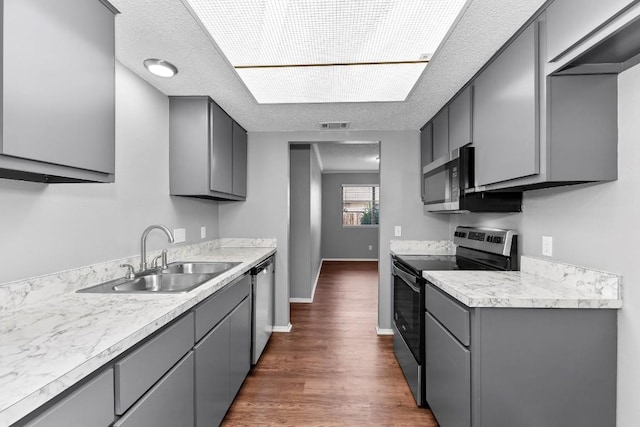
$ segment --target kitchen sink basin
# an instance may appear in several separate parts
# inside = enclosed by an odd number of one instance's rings
[[[192,290],[219,275],[240,264],[240,262],[175,262],[168,265],[166,269],[162,270],[155,269],[130,279],[126,278],[120,278],[94,286],[78,290],[79,293],[184,293]]]
[[[211,274],[218,275],[240,264],[240,262],[176,262],[168,264],[167,268],[162,270],[162,273],[198,274]]]
[[[210,279],[212,275],[198,274],[151,274],[135,278],[124,283],[113,286],[113,291],[120,292],[186,292],[196,287]]]

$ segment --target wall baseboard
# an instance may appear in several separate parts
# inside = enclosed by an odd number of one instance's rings
[[[376,326],[376,329],[377,335],[381,336],[386,335],[394,335],[393,329],[385,329],[381,328],[378,326]]]
[[[272,332],[277,333],[287,333],[291,332],[292,328],[292,324],[290,323],[286,326],[275,326],[272,328]]]
[[[323,258],[322,262],[327,261],[365,261],[376,262],[380,260],[377,258]]]
[[[289,302],[292,303],[306,303],[308,304],[313,303],[313,298],[289,298]]]

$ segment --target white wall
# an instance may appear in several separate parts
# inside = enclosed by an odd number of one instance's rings
[[[317,151],[312,149],[310,155],[310,221],[309,219],[310,231],[311,249],[310,258],[311,284],[313,289],[322,261],[321,251],[322,223],[322,176]]]
[[[168,138],[168,98],[143,81],[121,65],[116,65],[116,182],[111,184],[41,184],[0,179],[0,235],[1,283],[138,254],[140,236],[146,226],[157,223],[164,224],[170,228],[186,227],[188,243],[200,240],[200,225],[207,226],[208,238],[218,237],[218,206],[216,202],[169,197]],[[168,246],[163,234],[154,232],[149,237],[149,249],[153,250]]]
[[[618,427],[629,427],[638,425],[638,385],[640,381],[640,365],[638,357],[640,351],[640,271],[637,267],[639,251],[635,247],[640,239],[640,232],[636,229],[640,213],[640,144],[638,140],[640,127],[640,65],[619,75],[619,110],[618,180],[610,183],[591,184],[525,192],[522,214],[506,215],[472,215],[453,218],[452,223],[484,225],[518,229],[522,236],[521,253],[526,255],[541,256],[541,239],[543,235],[553,237],[553,260],[604,270],[623,275],[623,307],[618,316]]]
[[[379,173],[323,173],[322,178],[322,209],[323,213],[322,238],[322,257],[332,259],[377,259],[379,254],[378,227],[342,227],[342,186],[352,184],[380,184]],[[368,250],[369,246],[372,246],[372,251]]]
[[[276,237],[278,242],[276,290],[276,326],[286,326],[289,322],[288,234],[289,230],[288,205],[289,183],[289,142],[308,142],[358,140],[381,141],[380,168],[381,191],[379,271],[380,275],[378,326],[383,329],[391,329],[391,283],[389,243],[393,236],[393,225],[402,225],[404,238],[437,240],[449,238],[449,218],[445,216],[423,216],[420,195],[420,166],[419,131],[384,131],[318,132],[249,132],[248,149],[248,194],[246,203],[220,203],[220,228],[222,237]]]

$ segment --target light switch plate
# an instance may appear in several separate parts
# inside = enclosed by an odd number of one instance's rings
[[[206,226],[202,226],[201,225],[200,230],[201,239],[205,239],[207,235],[206,232]]]
[[[397,237],[401,237],[402,233],[402,231],[401,226],[397,225],[396,224],[394,231],[394,236]]]
[[[542,255],[551,257],[553,252],[553,238],[550,236],[542,236]]]
[[[182,228],[178,228],[173,230],[174,239],[175,243],[178,243],[185,242],[186,238],[186,229]]]

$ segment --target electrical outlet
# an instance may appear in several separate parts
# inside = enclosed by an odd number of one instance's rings
[[[397,225],[394,230],[394,236],[397,237],[401,237],[402,233],[402,229],[401,226]]]
[[[542,255],[551,257],[553,252],[553,238],[550,236],[542,236]]]
[[[178,228],[173,230],[174,239],[175,243],[179,243],[187,241],[186,240],[186,229],[182,228]]]
[[[206,232],[206,226],[202,226],[201,225],[200,230],[201,239],[205,239],[207,235]]]
[[[372,251],[373,250],[373,246],[371,245],[368,246],[369,251]]]

